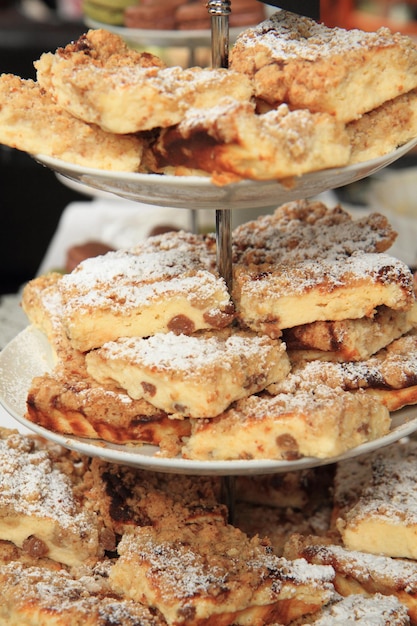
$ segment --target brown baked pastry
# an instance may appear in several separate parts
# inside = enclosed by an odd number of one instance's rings
[[[377,213],[357,221],[339,207],[328,209],[321,203],[313,201],[299,201],[286,204],[276,210],[273,215],[264,216],[238,227],[233,233],[233,250],[234,264],[233,296],[239,321],[242,325],[274,337],[281,335],[282,330],[317,321],[335,321],[372,316],[376,308],[382,305],[395,310],[410,310],[414,301],[411,271],[404,263],[383,253],[393,242],[396,235],[385,218]]]
[[[77,577],[65,571],[54,572],[37,566],[23,567],[18,561],[0,567],[0,622],[9,626],[27,626],[34,624],[61,626],[80,624],[87,626],[107,626],[112,623],[121,626],[163,626],[167,623],[142,604],[122,598],[109,589],[106,579],[108,568],[99,576],[94,570]]]
[[[59,105],[73,115],[87,122],[96,124],[108,132],[120,134],[133,133],[178,124],[190,107],[205,108],[215,105],[221,97],[230,96],[238,100],[249,101],[253,93],[251,81],[241,74],[224,68],[199,68],[161,67],[157,63],[140,61],[133,63],[118,54],[102,60],[90,55],[90,49],[85,50],[85,36],[77,42],[54,53],[46,53],[35,63],[38,83],[49,90]]]
[[[35,440],[20,434],[2,429],[0,443],[0,458],[2,470],[0,478],[0,538],[12,542],[29,553],[48,558],[70,566],[75,566],[87,562],[94,563],[104,555],[104,547],[101,542],[102,523],[89,508],[86,493],[89,487],[88,483],[75,473],[73,464],[64,462],[43,448],[38,447]]]
[[[71,272],[81,262],[86,259],[104,254],[110,251],[114,251],[114,248],[100,241],[91,240],[81,244],[71,246],[67,249],[65,268],[66,272]]]
[[[119,136],[103,131],[99,126],[87,123],[69,114],[52,99],[51,95],[32,80],[25,80],[10,74],[2,74],[0,78],[0,143],[35,155],[40,154],[83,166],[113,171],[137,172],[140,167],[144,142],[137,136],[127,135]]]
[[[341,534],[344,546],[348,549],[388,556],[412,559],[416,558],[417,551],[415,539],[417,530],[415,476],[415,465],[417,454],[417,442],[412,440],[398,443],[366,455],[338,464],[334,482],[334,501],[333,524]]]
[[[255,112],[255,105],[250,102],[240,102],[235,99],[223,98],[210,108],[190,108],[184,115],[179,124],[171,128],[163,129],[146,153],[145,160],[150,170],[178,174],[199,174],[207,172],[217,184],[248,178],[254,180],[286,179],[309,172],[347,164],[350,154],[350,144],[344,125],[336,122],[332,116],[325,114],[313,114],[306,110],[291,110],[284,104],[276,109],[260,115]]]
[[[115,384],[125,390],[133,398],[142,398],[168,413],[197,418],[212,417],[222,412],[234,401],[265,389],[268,385],[285,377],[291,369],[284,343],[254,333],[230,329],[215,332],[207,331],[190,335],[169,333],[161,333],[145,338],[121,338],[116,341],[107,343],[86,355],[87,371],[97,382]]]
[[[383,306],[378,308],[373,316],[351,320],[327,321],[321,321],[294,327],[283,332],[283,338],[291,355],[292,361],[319,359],[343,362],[365,360],[381,349],[411,330],[417,324],[417,306],[415,302],[409,311],[395,311]]]
[[[293,460],[303,457],[329,458],[340,454],[360,444],[380,437],[388,432],[390,425],[390,417],[387,409],[363,392],[351,393],[320,385],[313,391],[300,391],[294,395],[284,393],[274,396],[264,395],[254,395],[238,401],[229,409],[215,418],[192,420],[192,433],[181,451],[184,458],[204,460],[258,459]]]
[[[350,164],[365,161],[380,157],[394,150],[403,144],[417,137],[417,90],[414,89],[408,93],[398,96],[347,125],[346,129],[350,137],[351,149]]]
[[[171,232],[172,248],[145,251],[138,249],[110,252],[103,256],[88,259],[76,267],[73,272],[62,277],[58,284],[63,302],[63,313],[62,320],[67,334],[74,348],[85,351],[121,337],[147,337],[156,333],[170,331],[189,334],[200,329],[221,328],[230,324],[234,317],[233,305],[224,281],[215,270],[206,269],[205,251],[198,252],[192,235],[188,244],[186,236]],[[204,250],[204,237],[200,245]]]
[[[348,122],[394,98],[417,87],[417,48],[411,38],[399,33],[394,34],[384,27],[375,33],[337,28],[330,28],[323,24],[287,11],[279,11],[256,27],[248,29],[239,35],[230,54],[230,67],[248,76],[253,80],[256,96],[275,106],[285,101],[292,108],[306,108],[312,111],[327,112],[343,122]]]
[[[415,623],[417,616],[417,566],[416,562],[404,559],[395,559],[381,555],[377,552],[372,554],[361,551],[351,550],[324,540],[320,537],[309,536],[305,537],[295,533],[288,541],[284,550],[285,557],[291,559],[304,558],[311,564],[324,565],[330,565],[335,569],[334,587],[343,596],[349,596],[360,594],[376,596],[395,596],[407,611],[411,621]],[[380,605],[383,606],[383,598]]]
[[[270,393],[286,393],[295,394],[302,390],[314,390],[317,385],[324,384],[336,389],[354,390],[363,388],[369,396],[382,403],[391,411],[397,410],[408,404],[415,404],[417,400],[417,335],[414,331],[409,334],[402,336],[368,359],[363,361],[351,362],[337,362],[317,360],[298,361],[298,353],[290,374],[282,381],[269,387]]]
[[[175,528],[182,525],[200,523],[225,525],[227,517],[227,509],[219,502],[220,482],[214,478],[201,476],[192,476],[160,473],[106,462],[96,458],[91,461],[93,481],[91,495],[98,513],[107,528],[118,537],[138,526],[151,526]]]
[[[110,574],[110,582],[116,591],[123,591],[134,600],[156,607],[162,614],[169,625],[216,624],[227,626],[236,623],[271,623],[289,624],[291,620],[318,609],[330,599],[332,591],[333,568],[313,568],[302,560],[292,563],[276,557],[257,537],[250,540],[240,530],[228,525],[210,524],[202,525],[197,524],[177,527],[149,527],[136,528],[123,536],[118,546],[119,557]]]

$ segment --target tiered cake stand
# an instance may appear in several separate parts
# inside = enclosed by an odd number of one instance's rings
[[[258,182],[244,181],[220,187],[213,185],[209,178],[190,176],[182,177],[110,172],[75,166],[59,160],[39,155],[34,156],[38,161],[69,179],[132,200],[146,204],[191,209],[216,209],[217,264],[220,272],[230,287],[232,279],[230,212],[239,209],[276,207],[287,201],[315,196],[321,192],[349,184],[370,175],[398,159],[417,144],[417,138],[384,157],[349,167],[330,169],[305,175],[296,179],[290,187],[275,181]],[[325,459],[303,458],[292,461],[263,460],[195,461],[180,458],[163,458],[155,446],[119,445],[54,433],[25,419],[27,393],[33,377],[53,369],[54,363],[50,347],[44,335],[29,326],[6,346],[0,354],[0,400],[7,412],[25,427],[67,448],[118,463],[161,472],[224,476],[226,483],[233,476],[245,474],[263,474],[285,472],[323,465],[363,454],[390,444],[417,430],[417,407],[405,408],[392,415],[392,426],[390,432],[377,440],[360,445],[340,456]],[[211,0],[207,5],[212,16],[213,66],[227,66],[228,46],[228,16],[230,12],[230,1]]]

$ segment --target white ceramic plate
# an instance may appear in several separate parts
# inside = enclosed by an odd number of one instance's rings
[[[366,177],[397,160],[417,144],[417,138],[390,153],[379,158],[346,167],[323,170],[306,174],[295,179],[292,187],[288,188],[276,181],[253,181],[247,180],[218,187],[212,183],[209,177],[183,176],[114,172],[78,166],[45,155],[33,155],[36,160],[47,167],[68,178],[99,190],[109,192],[127,199],[153,205],[193,209],[228,209],[274,207],[293,200],[315,196],[325,191],[349,184]]]
[[[51,369],[53,364],[52,355],[48,342],[43,334],[29,326],[13,339],[0,354],[0,400],[7,412],[25,427],[63,446],[91,456],[101,457],[106,460],[146,469],[172,473],[210,475],[221,475],[264,474],[303,469],[326,464],[364,454],[389,444],[417,430],[417,407],[411,407],[400,411],[393,415],[392,432],[377,440],[361,445],[338,457],[327,459],[304,458],[296,461],[249,460],[235,461],[194,461],[178,458],[161,458],[156,447],[147,445],[139,447],[109,444],[105,442],[60,435],[35,425],[24,418],[26,398],[30,383],[33,377]]]
[[[133,44],[144,46],[175,47],[187,47],[191,48],[200,46],[208,48],[211,44],[211,30],[158,30],[129,28],[122,26],[116,26],[94,20],[84,15],[84,22],[88,27],[96,29],[105,29],[118,35],[127,41]],[[243,27],[233,27],[229,28],[229,41],[233,43],[236,39],[239,33],[248,28],[249,26]]]

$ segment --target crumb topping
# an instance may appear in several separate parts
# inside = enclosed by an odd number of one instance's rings
[[[285,347],[281,342],[253,334],[239,333],[227,334],[228,336],[205,334],[187,336],[171,332],[156,334],[146,339],[136,338],[121,338],[117,341],[105,343],[100,349],[101,358],[105,360],[122,359],[132,364],[138,364],[145,367],[163,372],[179,372],[182,378],[193,378],[200,376],[200,372],[214,367],[218,370],[231,370],[239,361],[243,363],[249,360],[254,359],[266,365],[267,357],[275,350],[284,353]]]
[[[0,463],[2,470],[0,476],[0,507],[5,511],[9,511],[9,515],[18,514],[51,519],[59,523],[61,527],[67,528],[82,535],[89,534],[91,527],[91,519],[86,513],[80,512],[74,498],[71,484],[69,478],[53,466],[50,456],[45,450],[36,450],[29,440],[20,435],[16,434],[0,441]]]
[[[268,48],[272,59],[282,59],[286,61],[299,58],[309,61],[315,61],[337,54],[342,55],[348,51],[356,50],[360,52],[366,49],[392,46],[401,36],[393,35],[388,28],[381,28],[376,32],[366,32],[356,29],[330,28],[309,18],[291,14],[286,11],[279,11],[260,24],[243,32],[237,39],[237,44],[241,43],[247,46],[257,46],[261,45]]]

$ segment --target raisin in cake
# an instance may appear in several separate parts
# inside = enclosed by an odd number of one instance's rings
[[[345,392],[319,384],[314,391],[301,391],[294,395],[282,393],[272,397],[268,394],[254,395],[238,401],[221,415],[211,419],[192,420],[192,433],[182,449],[184,458],[204,460],[258,459],[294,460],[303,457],[327,458],[341,454],[354,447],[382,436],[389,431],[391,421],[386,407],[370,398],[362,391],[355,393]]]

